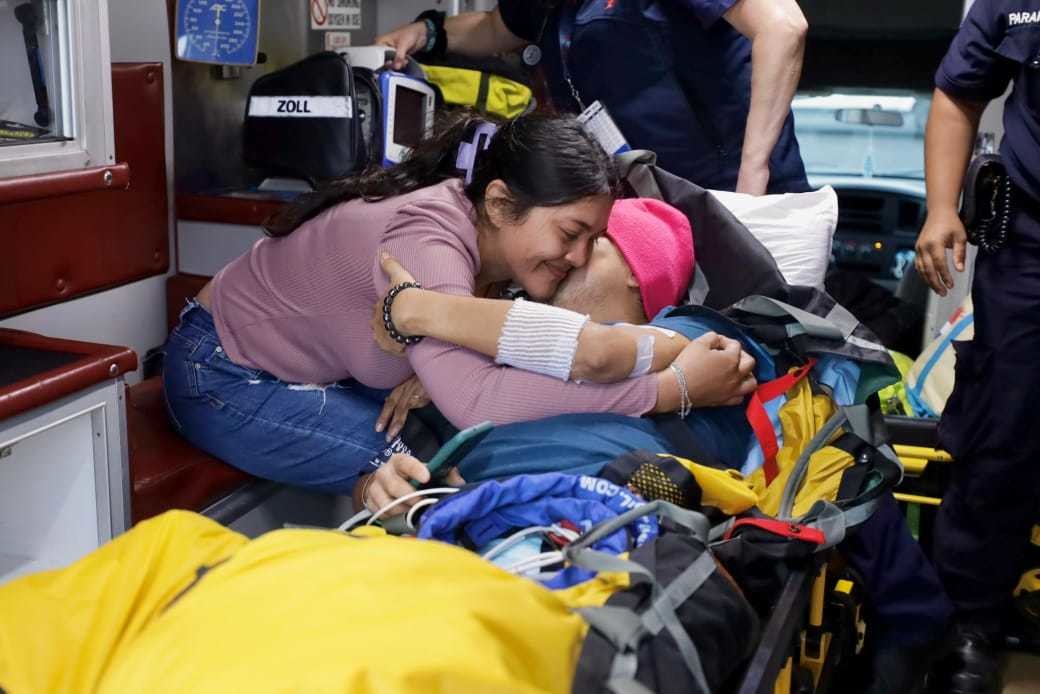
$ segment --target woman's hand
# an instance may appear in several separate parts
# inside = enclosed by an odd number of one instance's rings
[[[693,407],[706,407],[741,404],[743,398],[755,390],[757,383],[753,373],[755,361],[750,355],[743,351],[738,341],[710,332],[691,342],[679,355],[674,363],[682,369],[687,383],[689,400]],[[659,398],[659,411],[673,411],[678,408],[677,399],[680,395],[676,375],[669,369],[659,374],[666,384],[669,379],[677,385],[670,389],[676,396],[675,402],[669,397]]]
[[[363,478],[356,484],[363,495],[363,499],[356,499],[359,507],[362,503],[370,511],[375,512],[401,497],[416,491],[410,484],[413,480],[423,484],[430,481],[430,474],[425,464],[411,455],[399,453],[392,456],[387,462],[371,475],[371,479]],[[419,501],[424,497],[418,496],[401,503],[386,512],[385,516],[395,516],[408,511],[411,506]],[[455,467],[450,469],[445,479],[445,483],[450,486],[462,486],[465,482]]]
[[[386,399],[382,411],[377,420],[375,431],[380,432],[386,429],[386,440],[390,441],[399,434],[405,423],[409,410],[421,408],[429,404],[431,400],[418,378],[413,375],[393,389]]]
[[[379,298],[373,307],[371,326],[376,343],[383,351],[401,357],[405,352],[405,346],[391,338],[386,329],[383,318],[383,298]],[[406,327],[410,322],[408,317],[411,313],[411,302],[417,298],[418,290],[410,289],[399,293],[392,304],[391,319],[399,334],[410,335]],[[380,265],[390,284],[391,288],[403,283],[415,282],[414,277],[391,255],[385,251],[380,253]]]

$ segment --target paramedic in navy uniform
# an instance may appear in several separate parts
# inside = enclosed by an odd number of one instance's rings
[[[794,130],[790,105],[800,76],[807,23],[795,0],[504,0],[493,11],[463,13],[443,20],[415,22],[376,38],[376,43],[394,47],[399,55],[393,66],[401,68],[405,56],[426,50],[434,54],[454,53],[478,58],[521,49],[525,63],[543,65],[555,109],[562,112],[580,112],[597,99],[605,105],[631,147],[654,150],[662,167],[703,187],[755,194],[808,191],[809,187]]]
[[[974,341],[954,343],[957,354],[955,387],[943,414],[939,431],[940,444],[956,458],[953,477],[937,518],[934,559],[958,614],[955,647],[941,669],[949,680],[937,683],[938,692],[1000,692],[1000,669],[994,650],[1000,608],[1005,607],[1016,582],[1032,526],[1038,517],[1037,491],[1040,486],[1040,424],[1036,404],[1040,386],[1040,0],[976,0],[938,70],[925,141],[928,216],[917,243],[916,267],[940,296],[955,284],[946,261],[946,249],[952,249],[955,269],[964,269],[966,231],[958,216],[958,198],[983,108],[1014,83],[1004,109],[1004,135],[1000,152],[1013,184],[1008,242],[1002,250],[978,253],[972,289],[974,308]]]

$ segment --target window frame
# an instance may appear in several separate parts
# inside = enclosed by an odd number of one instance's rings
[[[0,178],[20,177],[106,166],[115,163],[114,130],[111,79],[111,62],[107,0],[57,0],[58,27],[62,42],[60,68],[63,84],[69,84],[60,103],[65,123],[71,124],[71,139],[66,141],[7,145],[0,147]]]

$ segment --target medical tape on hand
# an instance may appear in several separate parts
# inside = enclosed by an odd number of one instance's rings
[[[565,381],[569,379],[577,348],[579,336],[589,317],[575,312],[545,304],[517,299],[509,311],[498,344],[496,363],[503,364],[553,377]]]
[[[648,374],[652,366],[654,356],[655,338],[653,334],[647,333],[639,337],[637,343],[637,353],[634,367],[628,377],[632,378]]]

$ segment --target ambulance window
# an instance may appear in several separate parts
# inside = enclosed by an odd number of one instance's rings
[[[110,65],[104,0],[0,0],[0,117],[0,177],[18,176],[105,165],[113,162]]]

